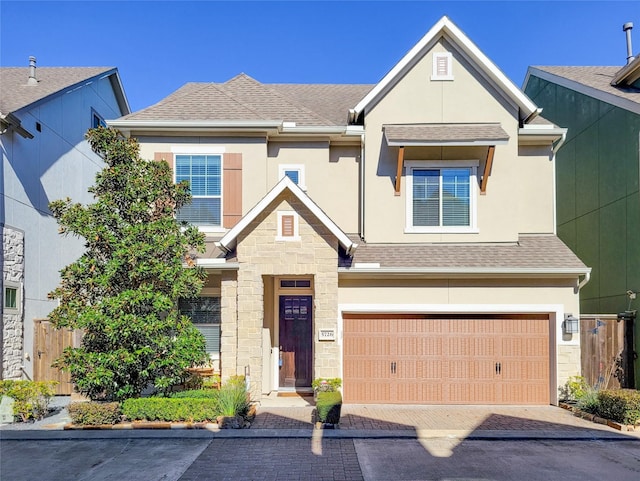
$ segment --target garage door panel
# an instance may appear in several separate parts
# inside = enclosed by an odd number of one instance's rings
[[[344,381],[346,402],[380,402],[437,403],[549,404],[549,319],[545,316],[504,316],[469,318],[449,316],[445,318],[411,318],[407,316],[376,315],[374,319],[344,318]],[[370,387],[371,383],[385,386]]]

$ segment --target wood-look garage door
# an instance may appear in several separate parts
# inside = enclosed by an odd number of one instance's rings
[[[549,321],[546,315],[475,316],[467,318],[460,316],[441,316],[437,318],[395,314],[391,315],[344,315],[344,401],[352,403],[482,404],[549,404]]]

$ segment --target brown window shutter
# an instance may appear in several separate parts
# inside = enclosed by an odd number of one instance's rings
[[[242,216],[242,153],[226,153],[223,157],[223,227],[228,228],[235,226]]]
[[[171,152],[155,152],[154,155],[154,160],[157,161],[164,160],[168,163],[170,168],[173,170],[174,168],[174,154]]]
[[[282,237],[294,237],[294,215],[282,215],[281,218],[281,233]]]

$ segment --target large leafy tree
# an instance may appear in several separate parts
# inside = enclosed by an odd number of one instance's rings
[[[49,296],[60,301],[49,317],[57,328],[81,329],[83,333],[80,347],[67,349],[57,362],[58,366],[69,371],[78,391],[94,399],[120,400],[137,396],[150,385],[162,390],[179,381],[186,368],[205,359],[204,339],[186,316],[181,316],[177,308],[178,298],[196,296],[203,284],[205,275],[187,253],[191,250],[204,251],[204,237],[196,228],[178,224],[175,218],[175,211],[192,200],[187,183],[173,184],[170,168],[166,162],[153,162],[140,159],[138,141],[122,136],[116,129],[99,127],[88,131],[86,137],[93,151],[102,157],[107,166],[97,174],[95,185],[89,189],[96,201],[88,205],[75,204],[69,199],[52,202],[50,208],[60,227],[60,232],[85,238],[87,250],[79,259],[61,270],[61,284]]]

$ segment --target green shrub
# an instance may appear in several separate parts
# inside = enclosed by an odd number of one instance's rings
[[[24,422],[32,418],[37,419],[41,419],[45,417],[48,412],[48,408],[51,398],[55,393],[55,387],[58,383],[54,381],[3,380],[0,383],[0,397],[4,395],[14,399],[14,416],[18,417]]]
[[[237,377],[226,382],[217,393],[218,393],[218,399],[219,415],[226,416],[246,415],[249,409],[250,405],[248,394],[245,387],[244,378]]]
[[[124,401],[122,405],[122,412],[129,420],[166,421],[183,421],[196,422],[212,420],[217,417],[218,407],[217,400],[202,398],[197,399],[191,398],[166,398],[154,397],[152,398],[132,398]]]
[[[323,423],[334,424],[338,424],[340,419],[342,400],[340,392],[334,391],[321,391],[317,393],[316,406],[317,420]]]
[[[604,418],[609,419],[625,424],[635,424],[640,422],[640,391],[629,389],[621,389],[619,390],[603,390],[598,393],[598,415]]]
[[[593,414],[597,414],[599,405],[598,396],[598,390],[593,388],[589,387],[577,400],[576,406],[582,411],[587,412]]]
[[[590,387],[583,376],[571,376],[568,380],[563,387],[559,388],[560,394],[560,399],[568,401],[577,401],[585,395],[590,388]]]
[[[120,404],[116,402],[107,403],[95,402],[79,402],[68,405],[68,411],[74,425],[91,425],[116,424],[120,419],[121,415]]]
[[[338,391],[342,384],[341,378],[317,378],[312,381],[312,386],[315,392],[327,392]]]
[[[169,397],[174,398],[207,399],[219,399],[219,391],[211,389],[198,389],[196,390],[189,390],[172,393]]]

